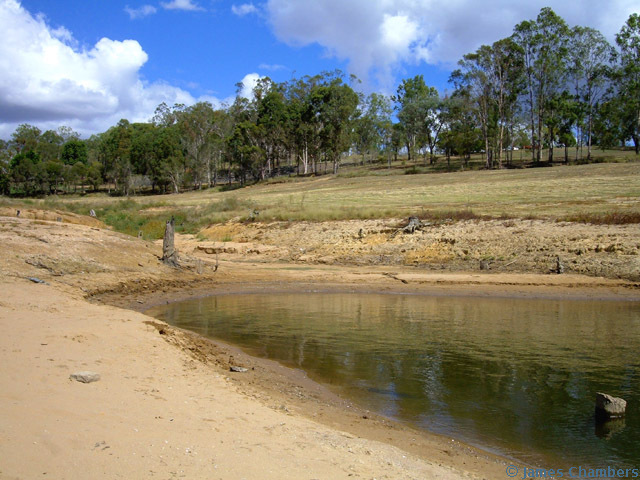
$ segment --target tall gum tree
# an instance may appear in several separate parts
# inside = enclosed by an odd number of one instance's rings
[[[529,115],[532,141],[532,159],[536,162],[541,161],[541,153],[544,142],[544,128],[549,106],[549,101],[553,96],[562,92],[566,76],[566,62],[568,47],[569,29],[565,21],[554,12],[551,8],[545,7],[540,12],[535,20],[523,21],[515,27],[512,39],[522,48],[524,63],[524,68],[526,87],[524,91]],[[553,148],[549,148],[549,160],[553,161]],[[547,138],[549,146],[553,147],[554,138]]]
[[[570,32],[571,47],[568,51],[568,76],[574,90],[574,97],[577,104],[574,110],[576,114],[576,128],[578,132],[578,141],[576,145],[576,155],[578,149],[582,144],[582,130],[586,128],[587,160],[591,160],[591,154],[594,116],[598,105],[606,91],[608,80],[608,74],[614,53],[613,49],[602,33],[592,28],[576,26]]]
[[[616,43],[619,48],[619,65],[615,77],[620,110],[624,120],[624,127],[623,136],[633,141],[636,154],[640,154],[640,15],[635,13],[630,16],[621,30],[616,36]]]

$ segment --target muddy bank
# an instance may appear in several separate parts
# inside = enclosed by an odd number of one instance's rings
[[[205,253],[262,257],[313,264],[373,266],[377,265],[415,267],[418,271],[526,273],[546,274],[556,269],[558,257],[562,263],[565,273],[639,281],[640,277],[640,225],[597,225],[537,220],[489,220],[446,221],[430,224],[410,234],[400,230],[408,221],[397,219],[384,220],[348,221],[314,223],[310,222],[232,223],[212,226],[202,231],[200,236],[208,238],[216,243],[203,243],[198,247]]]

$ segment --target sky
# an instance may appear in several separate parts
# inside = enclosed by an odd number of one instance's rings
[[[0,138],[7,139],[19,124],[27,123],[46,130],[68,125],[84,137],[104,131],[124,117],[132,122],[149,121],[160,102],[190,104],[205,100],[217,107],[232,103],[237,93],[248,97],[257,79],[266,76],[277,82],[339,69],[362,80],[357,88],[364,92],[394,93],[401,79],[423,74],[426,82],[443,93],[450,88],[447,79],[461,56],[511,34],[516,23],[535,18],[541,8],[549,5],[570,24],[598,28],[611,42],[631,13],[640,12],[640,0],[483,0],[285,0],[226,1],[217,0],[0,0]]]

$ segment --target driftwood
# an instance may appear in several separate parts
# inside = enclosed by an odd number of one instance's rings
[[[174,217],[171,217],[171,220],[167,221],[165,231],[163,242],[163,254],[162,261],[167,265],[174,267],[179,267],[178,254],[176,249],[174,245],[175,223]]]
[[[404,227],[397,230],[391,235],[391,238],[395,237],[399,233],[403,233],[412,234],[421,229],[432,224],[429,222],[422,222],[418,217],[412,216],[408,220],[408,224]]]

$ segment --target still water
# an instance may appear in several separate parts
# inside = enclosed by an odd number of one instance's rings
[[[640,467],[640,303],[621,302],[467,298],[361,294],[273,294],[216,296],[157,307],[147,313],[177,326],[240,346],[249,353],[303,369],[316,380],[338,387],[341,393],[369,409],[410,424],[459,439],[513,457],[552,468],[566,465],[617,466]],[[627,399],[627,419],[597,427],[594,418],[594,400],[597,390]]]

